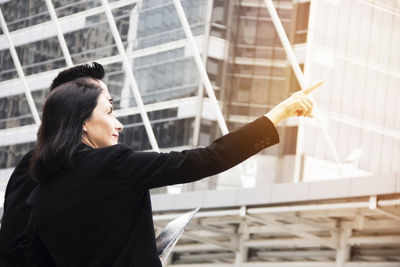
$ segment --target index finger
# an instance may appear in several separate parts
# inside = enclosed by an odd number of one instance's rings
[[[321,86],[324,82],[325,81],[320,81],[318,82],[312,86],[304,89],[300,91],[307,95],[311,93],[313,91],[318,87]]]

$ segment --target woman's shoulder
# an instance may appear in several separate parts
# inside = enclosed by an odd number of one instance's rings
[[[99,151],[100,151],[104,153],[114,153],[129,152],[133,152],[134,150],[130,146],[123,144],[116,144],[114,145],[102,148],[101,147]]]
[[[98,170],[103,170],[106,172],[113,171],[117,173],[121,171],[121,164],[124,164],[135,152],[132,148],[127,145],[123,144],[117,144],[115,145],[109,146],[101,148],[93,148],[91,147],[81,152],[80,156],[77,161],[81,167],[87,167],[94,168]]]
[[[79,152],[86,152],[103,153],[115,151],[133,150],[132,148],[124,144],[117,144],[100,148],[94,148],[83,143],[81,143],[78,149]]]
[[[99,157],[104,160],[108,160],[117,158],[124,154],[129,153],[134,151],[132,148],[124,144],[116,144],[114,145],[101,148],[94,148],[86,145],[82,145],[79,150],[79,154],[80,154],[84,157],[89,156],[91,159],[93,156],[98,158]]]

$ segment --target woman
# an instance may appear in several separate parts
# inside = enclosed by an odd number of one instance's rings
[[[112,114],[112,100],[103,82],[89,79],[79,79],[71,82],[61,85],[50,94],[44,106],[42,121],[38,134],[38,138],[31,162],[31,171],[39,183],[28,199],[28,203],[31,207],[31,214],[27,236],[28,241],[26,259],[28,266],[156,266],[161,266],[155,244],[149,189],[168,185],[191,182],[227,170],[267,147],[279,142],[279,137],[275,127],[281,120],[295,115],[311,116],[312,104],[306,95],[309,91],[296,93],[265,115],[239,129],[216,140],[209,147],[169,153],[137,152],[127,146],[118,144],[118,135],[124,126]]]

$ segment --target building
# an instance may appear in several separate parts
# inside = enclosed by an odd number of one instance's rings
[[[153,193],[156,226],[161,227],[177,213],[196,206],[203,207],[199,217],[182,239],[170,260],[170,265],[195,263],[218,266],[233,264],[240,266],[276,266],[293,266],[293,261],[299,266],[399,266],[400,232],[400,125],[398,101],[400,97],[400,4],[396,1],[334,0],[304,1],[300,0],[279,0],[274,4],[308,84],[323,79],[326,84],[314,94],[321,120],[289,120],[279,126],[281,143],[253,157],[236,168],[214,177],[181,187],[156,189]],[[123,43],[159,147],[162,151],[177,150],[208,144],[221,134],[214,107],[203,88],[192,50],[180,23],[173,1],[151,0],[116,0],[108,2]],[[235,129],[266,112],[300,87],[293,72],[264,1],[252,0],[223,1],[219,0],[181,0],[182,4],[228,128]],[[96,60],[105,66],[107,74],[105,81],[114,100],[115,113],[125,126],[120,141],[139,150],[150,150],[152,146],[122,64],[123,59],[118,50],[101,1],[52,0],[64,39],[74,64]],[[0,0],[0,6],[37,108],[40,113],[51,81],[60,70],[68,65],[57,36],[57,29],[45,1],[35,0],[14,1]],[[5,34],[0,31],[0,183],[4,188],[9,175],[20,157],[33,147],[37,128],[24,93],[24,86],[16,71]],[[327,129],[328,137],[323,132],[321,124]],[[335,161],[336,157],[342,162],[340,167]]]

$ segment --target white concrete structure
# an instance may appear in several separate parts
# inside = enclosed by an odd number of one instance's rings
[[[115,114],[126,126],[120,141],[141,150],[171,151],[207,144],[213,139],[262,115],[292,92],[322,79],[326,83],[314,94],[320,121],[289,119],[278,128],[281,143],[245,161],[241,166],[207,179],[180,187],[155,190],[152,195],[154,218],[157,230],[186,210],[200,206],[201,210],[185,232],[166,265],[183,267],[218,266],[359,266],[400,266],[400,126],[398,101],[400,93],[400,3],[396,1],[339,0],[285,1],[253,0],[180,0],[119,0],[113,1],[26,0],[22,1],[0,1],[0,7],[4,15],[0,37],[0,197],[2,200],[8,178],[19,157],[32,147],[36,137],[38,116],[34,109],[40,111],[50,83],[59,71],[74,64],[95,60],[106,67],[106,80],[115,103]]]

